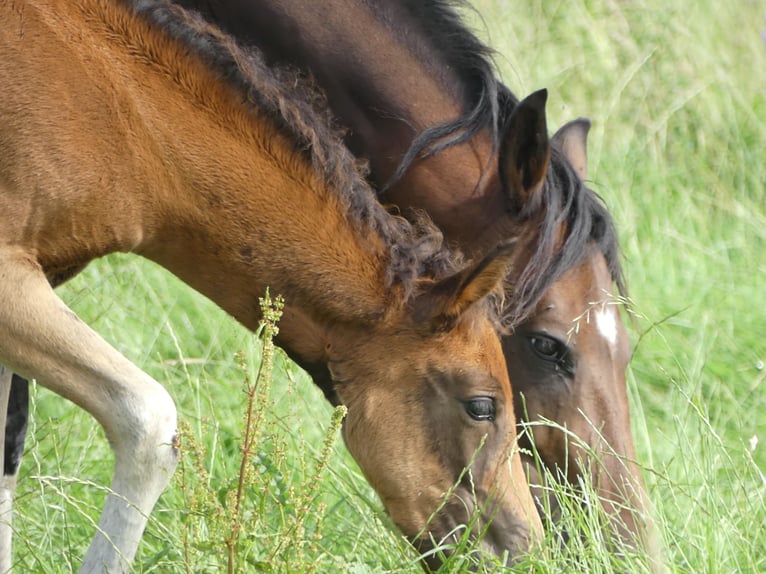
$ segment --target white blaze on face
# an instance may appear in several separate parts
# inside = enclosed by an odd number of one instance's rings
[[[607,305],[600,309],[596,310],[595,315],[595,320],[596,326],[599,332],[608,342],[612,346],[616,345],[617,337],[617,319],[615,310],[613,306]]]

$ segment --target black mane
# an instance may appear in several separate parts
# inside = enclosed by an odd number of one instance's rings
[[[503,309],[503,323],[511,328],[528,317],[546,290],[568,270],[574,267],[590,254],[591,244],[604,255],[609,272],[621,295],[627,294],[621,266],[618,239],[613,220],[601,198],[584,184],[571,165],[554,144],[550,164],[543,189],[543,218],[540,229],[537,249],[518,280],[512,287],[514,300]],[[556,250],[557,231],[562,223],[566,230],[563,244]]]
[[[446,64],[460,79],[463,89],[464,115],[454,120],[424,130],[416,137],[403,157],[397,169],[382,191],[390,187],[401,178],[415,159],[433,155],[450,146],[468,141],[480,131],[488,128],[493,138],[493,145],[497,148],[498,142],[497,138],[506,116],[519,100],[498,80],[493,59],[494,50],[479,40],[463,23],[459,10],[474,10],[466,0],[402,0],[412,22],[417,23],[424,37],[429,40],[430,50],[438,52],[440,61],[435,63],[434,68]],[[413,44],[413,36],[403,31],[400,38],[404,43]],[[422,53],[429,52],[414,45],[413,49]],[[395,31],[400,28],[392,24],[391,29]],[[377,6],[376,1],[372,0],[371,6]]]
[[[504,322],[510,327],[528,317],[543,294],[563,273],[577,264],[589,254],[589,246],[592,242],[605,257],[611,276],[622,295],[626,290],[620,263],[618,240],[612,217],[598,195],[584,185],[564,156],[554,145],[543,191],[542,207],[544,214],[537,249],[517,282],[512,286],[513,296],[504,309]],[[415,138],[386,187],[393,185],[417,158],[430,156],[446,148],[469,140],[480,131],[489,129],[496,150],[499,144],[499,134],[519,100],[499,79],[492,57],[494,51],[479,40],[460,18],[459,9],[473,9],[465,0],[401,0],[413,21],[418,23],[424,36],[446,65],[462,80],[465,115],[454,120],[425,130]],[[566,227],[564,242],[556,253],[557,230],[563,222]],[[415,41],[403,32],[401,41],[411,43]]]

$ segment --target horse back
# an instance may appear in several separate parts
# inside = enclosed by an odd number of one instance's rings
[[[146,190],[153,187],[151,151],[143,132],[134,128],[137,110],[131,108],[131,100],[120,96],[123,65],[98,37],[73,2],[48,0],[19,3],[1,3],[0,30],[0,211],[6,216],[0,231],[1,241],[20,245],[35,255],[43,266],[53,274],[79,266],[108,251],[135,249],[146,231],[142,224]]]
[[[172,42],[117,3],[103,1],[70,3],[62,0],[32,0],[22,3],[3,3],[0,30],[0,210],[8,216],[0,231],[1,242],[19,245],[34,256],[49,276],[69,272],[108,252],[146,250],[166,232],[169,220],[181,225],[195,226],[224,176],[231,178],[233,169],[221,158],[240,157],[249,142],[242,127],[241,95],[216,83],[220,78],[201,62],[189,57],[184,46]],[[198,202],[192,194],[200,190],[212,190]],[[270,177],[280,177],[278,170],[262,169]],[[261,156],[254,152],[248,159],[257,162]],[[217,154],[211,154],[211,139],[215,141]]]

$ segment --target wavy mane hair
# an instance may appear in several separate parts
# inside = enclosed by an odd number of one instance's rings
[[[475,10],[466,0],[402,0],[412,19],[419,24],[431,47],[460,79],[463,86],[464,113],[460,118],[426,129],[415,138],[394,174],[381,192],[400,179],[416,159],[433,155],[450,146],[466,142],[482,130],[490,130],[494,152],[499,148],[499,134],[519,100],[500,80],[493,60],[494,50],[481,42],[462,20],[459,10]],[[503,311],[505,324],[511,326],[528,317],[543,294],[561,275],[587,256],[589,244],[594,243],[605,258],[612,278],[621,294],[626,295],[627,291],[621,266],[618,240],[613,220],[600,197],[583,183],[563,155],[554,145],[550,163],[542,193],[542,208],[544,212],[537,248],[517,283],[511,287],[514,294],[506,303]],[[412,37],[400,32],[400,41],[412,45]],[[563,243],[558,245],[560,224],[565,226]],[[369,6],[376,7],[376,0],[367,0]],[[412,46],[422,54],[426,51]]]
[[[148,20],[196,51],[209,65],[242,90],[248,100],[266,114],[301,145],[315,167],[342,196],[350,215],[386,238],[393,257],[388,282],[401,282],[409,292],[413,278],[426,270],[440,277],[454,270],[456,263],[443,247],[441,235],[428,220],[409,224],[401,218],[388,215],[380,206],[364,178],[367,169],[343,145],[340,132],[335,129],[323,95],[296,70],[267,66],[261,53],[252,47],[240,47],[234,40],[193,13],[185,11],[164,0],[120,0],[129,3]],[[376,0],[363,0],[374,15],[438,73],[445,63],[460,80],[465,113],[459,118],[424,130],[414,139],[394,174],[379,192],[380,196],[398,180],[416,159],[433,155],[448,147],[468,141],[480,131],[489,130],[495,151],[499,149],[499,134],[519,100],[500,80],[492,58],[494,51],[479,40],[461,19],[460,10],[473,9],[465,0],[403,0],[393,8]],[[528,317],[543,294],[553,283],[588,254],[590,244],[595,244],[604,256],[613,279],[622,295],[626,293],[619,257],[619,248],[613,220],[598,195],[583,184],[561,152],[554,145],[539,207],[542,211],[540,239],[525,269],[512,288],[513,296],[505,299],[503,324],[512,326]],[[407,34],[405,28],[396,25],[396,18],[407,17],[423,34]]]
[[[463,262],[460,254],[445,248],[440,230],[425,217],[414,223],[389,213],[381,205],[372,189],[364,179],[367,172],[366,163],[356,159],[342,142],[341,133],[334,126],[323,95],[295,71],[286,68],[267,66],[260,51],[252,47],[242,47],[231,37],[196,14],[164,0],[118,0],[133,7],[136,13],[151,25],[195,52],[213,70],[220,74],[224,80],[242,91],[244,97],[260,114],[265,115],[282,131],[296,142],[296,151],[312,163],[315,171],[322,176],[329,188],[335,190],[348,218],[379,236],[385,243],[390,254],[387,278],[388,285],[399,284],[409,297],[415,290],[415,280],[426,274],[436,280],[454,273]]]

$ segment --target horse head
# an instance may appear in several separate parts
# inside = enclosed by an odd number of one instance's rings
[[[475,524],[472,537],[481,531],[481,547],[500,557],[506,551],[513,557],[526,550],[540,534],[540,522],[530,496],[516,446],[516,428],[511,386],[493,322],[489,320],[487,308],[513,259],[513,246],[505,244],[483,259],[442,280],[423,280],[414,295],[373,327],[375,334],[340,325],[329,332],[326,346],[327,362],[338,398],[349,409],[343,431],[346,444],[397,525],[422,553],[442,545],[445,553],[461,538],[463,525]],[[425,561],[436,568],[440,561],[435,552]]]

